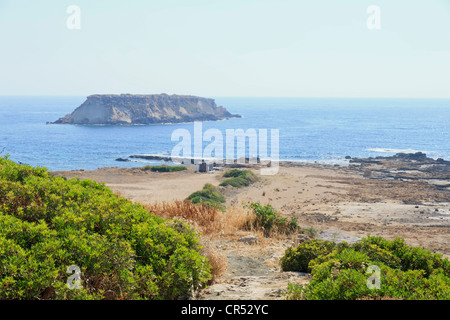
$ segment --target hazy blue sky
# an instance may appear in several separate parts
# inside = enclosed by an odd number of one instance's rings
[[[450,97],[450,0],[216,0],[104,0],[38,0],[0,0],[0,95],[87,95],[97,93],[148,93],[189,94],[204,96],[283,96],[370,97]],[[369,5],[378,5],[381,9],[381,30],[369,30],[365,24],[370,15],[366,11]],[[65,24],[70,15],[66,12],[68,5],[77,5],[81,10],[81,30],[70,30]]]

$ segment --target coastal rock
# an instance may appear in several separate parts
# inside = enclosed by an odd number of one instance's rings
[[[171,160],[173,159],[169,156],[153,155],[152,155],[131,155],[130,158],[135,158],[149,160],[159,160],[169,162],[173,161]]]
[[[417,152],[415,153],[398,153],[392,156],[383,157],[379,156],[375,158],[365,158],[367,159],[352,158],[350,161],[351,166],[359,169],[364,177],[369,177],[373,179],[383,180],[406,181],[425,181],[432,186],[448,193],[450,185],[448,182],[450,179],[450,161],[439,158],[435,160],[428,157],[424,152]]]
[[[96,125],[139,125],[163,123],[174,123],[200,121],[209,121],[220,120],[242,116],[229,113],[223,106],[217,106],[213,99],[183,95],[170,95],[164,94],[146,95],[142,95],[120,94],[122,95],[94,95],[88,96],[86,101],[71,113],[52,123],[57,124],[73,124]]]
[[[361,238],[343,233],[337,230],[324,230],[320,231],[317,237],[319,240],[332,241],[330,242],[340,243],[344,241],[350,244],[352,244],[361,241]]]
[[[398,153],[394,155],[394,158],[401,159],[407,161],[412,161],[410,160],[419,161],[425,161],[428,159],[429,159],[425,153],[421,152],[418,152],[414,153]]]
[[[250,245],[257,244],[258,242],[258,237],[255,235],[250,235],[242,237],[237,241]]]

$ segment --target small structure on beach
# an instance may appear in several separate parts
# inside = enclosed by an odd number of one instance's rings
[[[212,163],[207,163],[203,160],[202,159],[202,163],[197,165],[197,170],[195,171],[202,173],[207,173],[213,170],[214,166],[214,164]]]

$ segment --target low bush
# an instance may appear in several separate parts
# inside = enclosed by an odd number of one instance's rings
[[[389,241],[381,237],[369,237],[354,245],[355,250],[367,252],[370,252],[372,248],[380,248],[376,250],[382,250],[387,251],[395,257],[390,259],[389,263],[381,259],[377,259],[392,267],[400,269],[404,271],[409,270],[424,270],[427,277],[428,276],[438,269],[442,269],[448,277],[450,274],[450,262],[446,259],[442,259],[440,255],[431,253],[431,251],[418,247],[410,246],[406,244],[404,239],[398,238],[392,241]]]
[[[147,165],[141,168],[141,169],[145,171],[151,170],[153,172],[175,172],[187,170],[188,169],[184,166],[171,166],[165,165],[153,166]]]
[[[199,204],[206,205],[219,210],[224,210],[225,206],[222,204],[226,202],[225,196],[223,196],[218,188],[207,182],[202,189],[193,193],[185,199],[188,200],[195,204]]]
[[[314,240],[302,243],[296,248],[287,249],[281,261],[282,270],[297,271],[311,270],[312,278],[309,284],[303,286],[290,284],[287,293],[287,299],[327,300],[358,299],[450,299],[450,262],[438,254],[434,254],[422,248],[407,245],[402,238],[391,241],[378,237],[369,236],[358,243],[353,244],[341,243],[337,245],[330,245],[324,241]],[[369,286],[372,282],[374,274],[370,271],[369,266],[375,266],[379,271],[380,287]]]
[[[204,286],[211,277],[209,262],[201,254],[198,236],[191,227],[181,221],[164,219],[149,213],[144,207],[117,196],[105,185],[89,180],[68,179],[51,176],[45,168],[35,168],[14,163],[7,158],[0,157],[0,299],[102,299],[106,297],[121,299],[174,299],[188,296],[194,290]],[[81,289],[69,289],[65,284],[70,275],[66,272],[70,265],[77,265],[81,271]]]
[[[331,253],[335,246],[334,242],[315,240],[312,240],[300,243],[296,248],[291,247],[286,250],[284,256],[280,260],[280,264],[283,271],[311,272],[309,265],[311,261],[321,256],[325,256]]]
[[[233,187],[240,188],[245,186],[249,186],[252,183],[256,182],[258,180],[257,176],[252,172],[253,171],[247,170],[232,169],[224,173],[223,177],[228,178],[221,183],[220,182],[220,186],[227,186],[229,185]]]
[[[273,232],[288,234],[290,234],[299,230],[299,226],[297,221],[295,217],[284,217],[271,206],[270,204],[262,205],[258,202],[254,203],[250,203],[247,205],[253,212],[255,216],[249,228],[254,228],[263,230],[266,236],[270,235]]]

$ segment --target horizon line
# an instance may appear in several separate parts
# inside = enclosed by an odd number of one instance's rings
[[[201,97],[228,98],[292,98],[319,99],[418,99],[435,99],[450,100],[450,96],[446,97],[441,97],[437,96],[433,97],[419,97],[397,96],[330,96],[265,96],[260,96],[226,95],[228,96],[220,95],[202,95],[202,96],[194,94],[178,94],[156,93],[97,93],[95,94],[82,95],[80,94],[0,94],[0,97],[88,97],[92,95],[123,95],[127,94],[134,95],[158,95],[162,94],[173,95],[177,95],[181,96],[185,95]]]

